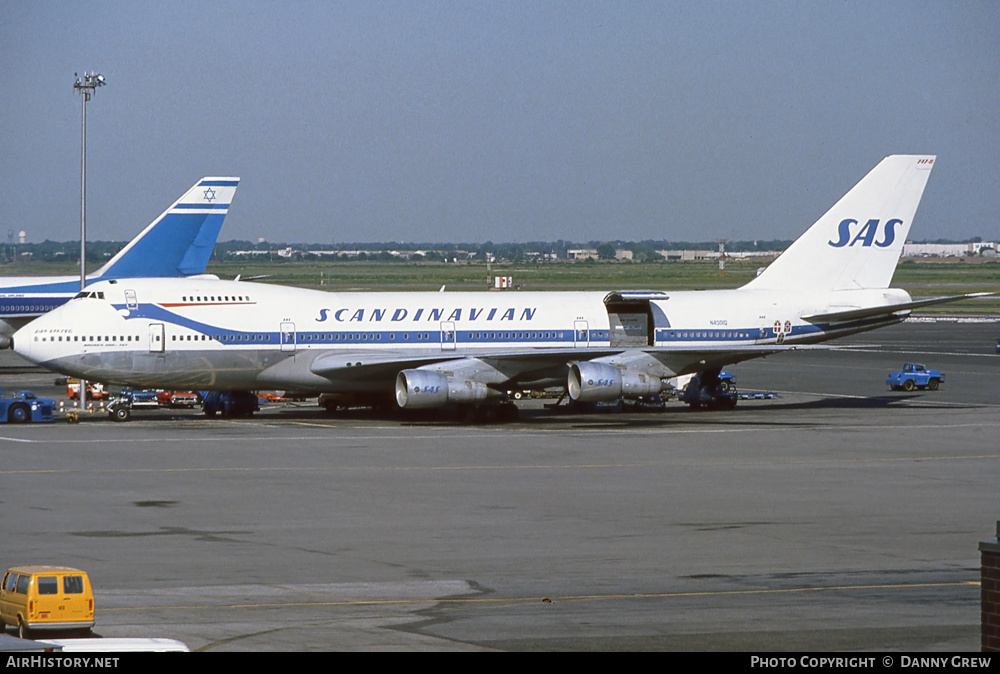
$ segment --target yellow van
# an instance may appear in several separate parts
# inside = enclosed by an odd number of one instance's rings
[[[28,638],[33,631],[77,630],[88,635],[94,624],[94,598],[87,573],[74,568],[55,566],[24,566],[11,568],[6,571],[0,584],[0,630],[5,630],[7,625],[17,625],[20,638]]]

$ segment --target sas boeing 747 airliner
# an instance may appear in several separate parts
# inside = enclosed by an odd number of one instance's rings
[[[105,265],[87,277],[89,283],[99,280],[138,277],[176,277],[203,274],[240,180],[234,177],[219,178],[205,177],[189,189],[182,197],[150,224]],[[15,331],[37,317],[65,303],[80,291],[80,277],[61,276],[57,277],[0,277],[0,348],[7,348]]]
[[[899,322],[916,307],[961,299],[950,296],[914,302],[905,291],[888,287],[935,159],[931,156],[890,156],[880,163],[754,280],[737,289],[701,291],[338,293],[214,279],[120,279],[95,283],[62,307],[29,324],[14,336],[17,353],[54,371],[91,380],[136,386],[227,391],[278,389],[342,395],[346,399],[374,405],[386,400],[408,410],[454,405],[512,415],[516,412],[505,391],[563,385],[575,401],[598,401],[656,395],[669,377],[698,372],[704,382],[716,379],[724,365]]]

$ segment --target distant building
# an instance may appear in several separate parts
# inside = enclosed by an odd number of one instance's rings
[[[717,261],[719,258],[719,250],[659,250],[658,252],[665,260],[672,261]],[[738,259],[761,258],[773,259],[777,257],[781,251],[726,251],[725,256],[728,260]]]
[[[574,249],[572,250],[567,250],[567,259],[573,260],[598,259],[598,254],[596,249]]]
[[[996,256],[999,245],[995,242],[975,242],[952,244],[922,243],[914,243],[908,242],[903,245],[902,257],[959,257],[973,255]]]
[[[659,250],[657,251],[665,260],[672,261],[717,260],[719,255],[718,250]]]

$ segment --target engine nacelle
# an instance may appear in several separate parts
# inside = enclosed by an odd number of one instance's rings
[[[570,396],[574,401],[587,402],[609,401],[621,397],[630,399],[659,394],[662,389],[661,378],[647,374],[631,372],[608,364],[584,361],[571,364],[568,376],[567,388]]]
[[[397,375],[395,389],[396,400],[399,407],[407,409],[423,409],[439,407],[449,403],[473,403],[485,400],[490,396],[491,390],[483,383],[464,379],[454,379],[435,371],[412,369],[402,371]]]

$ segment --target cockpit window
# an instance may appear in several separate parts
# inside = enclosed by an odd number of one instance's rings
[[[104,293],[101,291],[96,292],[92,291],[80,291],[73,299],[86,298],[99,299],[104,300]]]

